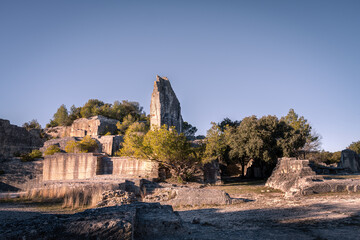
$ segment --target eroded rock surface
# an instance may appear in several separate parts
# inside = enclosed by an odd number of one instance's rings
[[[359,173],[360,171],[360,159],[359,155],[355,152],[349,149],[346,149],[341,152],[341,159],[339,163],[338,162],[338,167],[343,168],[347,171],[350,172],[355,173]]]
[[[178,132],[182,132],[182,126],[183,120],[181,114],[181,110],[180,103],[175,94],[172,88],[169,80],[165,77],[156,76],[157,80],[154,83],[154,88],[151,99],[150,112],[150,121],[151,129],[158,128],[165,124],[168,126],[174,126]]]
[[[42,214],[44,215],[36,214],[34,217],[21,220],[14,219],[0,222],[0,231],[3,239],[122,239],[126,240],[139,239],[183,239],[177,236],[182,233],[182,221],[178,214],[174,212],[171,206],[163,206],[157,203],[135,203],[128,205],[91,209],[75,214]]]
[[[174,206],[191,206],[214,205],[226,205],[231,204],[233,199],[225,192],[221,190],[205,188],[195,187],[189,187],[179,186],[168,184],[162,184],[156,185],[156,183],[148,183],[142,185],[143,199],[144,202],[160,202],[164,204],[168,204]]]
[[[70,137],[84,137],[88,135],[91,136],[105,135],[109,132],[113,134],[117,131],[116,123],[119,121],[114,119],[110,119],[100,115],[95,116],[88,118],[82,118],[75,120],[71,126],[60,126],[46,129],[46,134],[47,134],[55,138]]]
[[[0,158],[10,158],[14,156],[14,154],[19,153],[30,152],[35,149],[42,147],[43,143],[43,139],[40,138],[40,132],[34,129],[29,131],[22,127],[19,127],[15,125],[10,124],[10,121],[2,119],[0,119]]]

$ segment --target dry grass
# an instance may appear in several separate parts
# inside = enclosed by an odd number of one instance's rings
[[[62,207],[65,208],[76,209],[81,208],[94,207],[102,198],[102,193],[105,191],[118,189],[118,184],[86,184],[88,185],[69,186],[71,185],[63,186],[57,186],[53,185],[42,188],[32,189],[27,192],[23,198],[24,199],[31,199],[37,202],[50,202],[48,201],[57,202],[62,201]]]

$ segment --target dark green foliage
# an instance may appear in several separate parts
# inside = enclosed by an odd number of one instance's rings
[[[341,151],[336,152],[318,151],[316,152],[312,152],[307,154],[307,159],[313,162],[318,163],[322,163],[331,164],[340,162],[341,156]]]
[[[218,124],[219,128],[220,126],[221,131],[225,131],[226,127],[238,127],[240,125],[241,121],[236,120],[234,121],[229,118],[225,118],[219,123]]]
[[[42,158],[42,154],[41,151],[40,151],[36,149],[37,150],[33,150],[31,153],[23,154],[20,156],[21,161],[25,162],[32,161],[37,159]]]
[[[354,151],[358,154],[360,154],[360,141],[355,142],[351,143],[348,147],[350,150]]]
[[[195,133],[196,133],[198,129],[194,126],[193,126],[189,123],[185,121],[184,121],[182,125],[182,130],[186,138],[191,140],[195,139]]]
[[[22,127],[24,127],[26,130],[37,129],[41,130],[42,129],[41,126],[36,119],[34,119],[28,122],[23,124]]]
[[[213,123],[212,127],[208,132],[206,140],[206,146],[205,159],[210,160],[218,159],[222,164],[241,163],[243,172],[248,161],[253,160],[259,163],[266,164],[273,167],[277,158],[285,156],[292,157],[298,157],[300,151],[304,146],[308,139],[317,140],[318,138],[312,137],[310,133],[311,127],[303,117],[299,117],[291,108],[289,114],[279,120],[276,116],[264,116],[259,119],[255,116],[247,117],[240,121],[233,121],[227,118],[218,124]]]
[[[52,155],[56,153],[61,152],[60,148],[56,145],[52,145],[50,146],[45,150],[44,154],[45,156]]]
[[[124,138],[124,142],[120,151],[120,155],[131,156],[150,159],[157,162],[171,170],[174,177],[178,177],[179,180],[186,181],[192,177],[198,164],[201,160],[201,153],[193,147],[183,134],[178,134],[174,127],[168,129],[166,125],[158,129],[148,131],[145,135],[146,129],[144,123],[135,122],[127,130]]]
[[[65,147],[65,151],[68,153],[81,153],[96,152],[98,148],[98,145],[95,139],[93,139],[89,136],[85,136],[82,140],[77,142],[75,141],[69,141]]]
[[[114,104],[105,103],[97,99],[91,99],[85,103],[83,107],[76,107],[73,105],[70,110],[70,112],[68,112],[65,105],[61,105],[57,111],[54,115],[53,119],[45,127],[67,126],[71,125],[74,120],[81,118],[87,118],[98,115],[118,120],[122,123],[126,116],[130,116],[136,121],[148,121],[148,119],[143,111],[143,109],[138,102],[132,102],[124,100],[120,103],[119,101],[115,101]],[[123,134],[127,129],[122,129]]]

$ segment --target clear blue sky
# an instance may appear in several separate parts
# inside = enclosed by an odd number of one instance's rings
[[[198,134],[206,134],[211,121],[220,122],[225,116],[237,121],[249,115],[268,115],[285,116],[290,108],[307,119],[316,131],[322,135],[323,149],[331,151],[342,150],[352,142],[360,140],[360,1],[331,1],[327,0],[293,1],[255,1],[194,1],[109,1],[72,0],[64,1],[33,1],[1,0],[0,8],[0,118],[8,119],[14,124],[19,125],[36,118],[44,127],[61,104],[81,106],[90,98],[95,98],[111,103],[117,100],[129,100],[138,101],[148,113],[155,74],[168,77],[181,103],[183,119],[198,127]]]

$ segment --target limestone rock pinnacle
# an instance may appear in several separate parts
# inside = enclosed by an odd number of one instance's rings
[[[177,98],[172,88],[169,80],[165,77],[161,77],[156,74],[156,80],[154,83],[154,87],[151,99],[150,112],[150,121],[151,129],[158,127],[160,127],[165,124],[170,127],[170,126],[174,126],[179,133],[182,132],[182,126],[183,120],[181,114],[181,110],[180,103]]]

